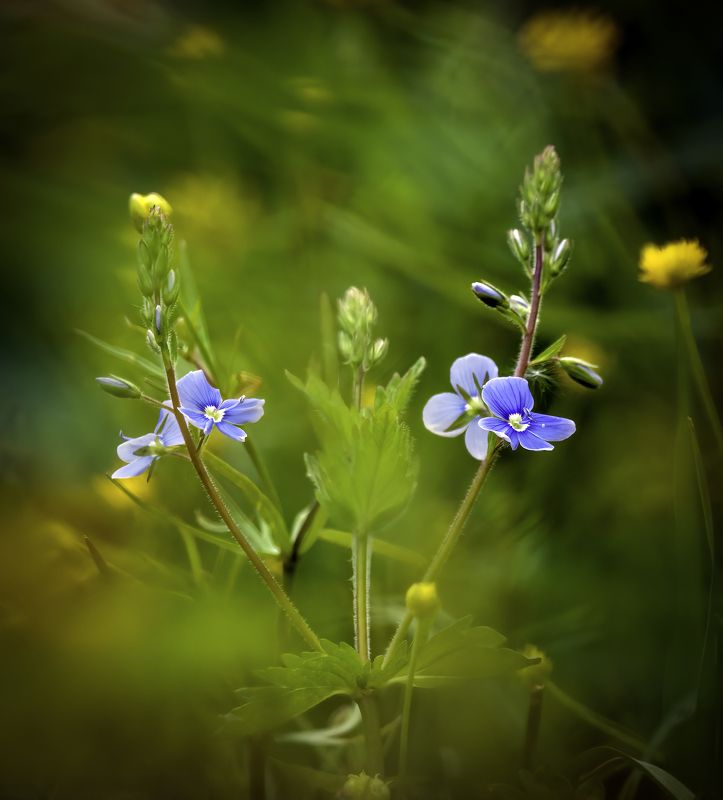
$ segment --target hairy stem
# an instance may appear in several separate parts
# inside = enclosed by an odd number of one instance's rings
[[[366,771],[369,776],[384,775],[384,753],[381,732],[380,716],[376,697],[372,694],[363,694],[357,701],[361,713],[367,753]]]
[[[353,541],[352,563],[353,569],[355,644],[358,653],[362,661],[369,661],[371,656],[370,641],[370,615],[369,611],[371,552],[372,542],[371,538],[362,532],[355,534]]]
[[[213,505],[226,526],[274,597],[280,608],[286,615],[293,626],[306,642],[315,650],[322,650],[319,639],[260,557],[248,541],[235,522],[217,490],[196,447],[183,415],[179,410],[180,404],[176,382],[175,371],[168,353],[164,350],[163,357],[169,391],[174,413],[191,461],[200,481]]]
[[[543,246],[538,242],[535,246],[535,256],[531,290],[530,310],[522,340],[520,352],[514,373],[515,377],[524,377],[531,357],[539,314],[541,299],[541,283],[543,267]]]
[[[407,680],[405,684],[401,721],[399,767],[399,775],[402,780],[406,777],[408,754],[408,746],[412,699],[416,666],[421,648],[425,643],[428,635],[430,625],[428,620],[419,620],[416,629],[412,645],[408,667]]]
[[[678,324],[686,351],[691,372],[711,427],[714,432],[719,448],[723,449],[723,430],[710,389],[702,361],[693,332],[685,291],[681,288],[675,291],[675,301]]]
[[[539,734],[542,714],[542,704],[544,693],[544,684],[538,684],[533,687],[531,691],[530,696],[527,721],[523,754],[523,769],[532,770],[534,754]]]
[[[481,462],[469,488],[445,536],[434,555],[422,579],[425,582],[434,582],[438,576],[460,537],[481,490],[503,446],[501,442],[497,442],[485,461]],[[389,663],[405,638],[413,619],[412,613],[408,610],[395,632],[385,655],[384,664]]]

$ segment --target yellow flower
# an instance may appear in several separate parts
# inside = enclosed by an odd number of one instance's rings
[[[640,281],[650,284],[660,289],[674,289],[697,277],[707,274],[712,268],[705,263],[708,253],[696,240],[680,240],[661,247],[649,244],[642,249],[640,260]]]
[[[153,192],[146,195],[135,193],[131,194],[129,201],[129,208],[131,219],[139,233],[143,231],[143,226],[152,208],[157,206],[165,217],[170,217],[172,213],[172,208],[169,202],[160,194]]]
[[[542,71],[570,71],[589,72],[604,66],[611,57],[618,38],[618,31],[613,21],[606,17],[583,10],[541,12],[529,20],[520,31],[519,38],[521,49],[536,68]]]
[[[225,50],[224,40],[212,29],[201,26],[194,25],[188,27],[184,33],[180,36],[168,50],[169,54],[176,57],[193,60],[198,60],[213,56],[221,56]]]

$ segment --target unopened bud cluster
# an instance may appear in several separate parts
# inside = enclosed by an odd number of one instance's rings
[[[138,228],[141,221],[141,237],[138,247],[138,285],[142,296],[141,309],[141,318],[146,331],[146,342],[153,351],[159,353],[166,347],[175,361],[177,341],[173,326],[176,318],[180,286],[178,274],[172,266],[174,235],[173,227],[168,220],[171,210],[170,204],[158,194],[145,195],[131,195],[130,207],[132,219]]]
[[[387,800],[391,797],[389,787],[382,779],[377,776],[373,777],[366,774],[363,770],[360,774],[349,775],[344,785],[338,795],[341,800]]]
[[[560,168],[560,160],[554,147],[548,145],[534,160],[532,168],[526,171],[521,188],[518,210],[522,225],[539,239],[557,215],[559,207],[562,182],[562,174]]]
[[[340,353],[343,361],[355,368],[362,368],[365,372],[381,361],[388,351],[388,339],[374,338],[373,329],[377,319],[377,310],[366,289],[351,287],[338,302],[338,315],[339,333],[338,340]]]

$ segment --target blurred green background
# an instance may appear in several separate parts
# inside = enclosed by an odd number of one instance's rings
[[[509,292],[527,288],[505,242],[523,169],[546,144],[555,143],[564,164],[563,233],[576,241],[573,265],[545,303],[539,342],[569,333],[568,353],[598,362],[607,383],[596,394],[564,382],[554,398],[554,412],[576,419],[579,433],[547,455],[519,452],[498,466],[440,586],[446,612],[499,628],[516,648],[533,641],[553,658],[555,681],[575,698],[648,739],[664,725],[657,760],[704,797],[719,797],[720,741],[717,660],[720,614],[714,614],[702,670],[706,594],[711,572],[683,418],[693,411],[717,514],[721,469],[709,428],[681,368],[671,296],[637,283],[637,256],[644,243],[698,237],[715,270],[689,289],[696,334],[716,396],[720,398],[721,270],[721,61],[716,21],[644,4],[606,3],[606,24],[546,38],[525,25],[541,8],[533,3],[280,2],[254,5],[134,0],[6,1],[1,8],[0,135],[3,348],[2,529],[0,536],[0,797],[243,797],[248,780],[244,744],[218,735],[219,716],[235,704],[232,692],[275,656],[276,610],[251,572],[202,544],[203,575],[193,577],[178,530],[134,507],[104,476],[116,467],[117,430],[140,436],[154,422],[152,410],[98,392],[92,378],[110,372],[141,378],[92,348],[76,328],[143,353],[143,339],[124,320],[136,321],[135,234],[127,219],[129,193],[159,191],[173,204],[177,235],[186,241],[215,344],[228,369],[260,375],[267,414],[252,433],[280,489],[288,519],[312,498],[301,455],[315,446],[303,399],[283,373],[301,375],[320,351],[320,296],[338,297],[349,285],[367,286],[380,309],[379,333],[391,339],[390,355],[372,379],[405,369],[421,354],[429,361],[409,417],[421,465],[416,500],[384,538],[428,554],[441,536],[475,468],[461,441],[430,436],[421,425],[421,408],[429,394],[447,390],[451,360],[472,350],[491,356],[504,371],[514,364],[518,339],[469,293],[469,282],[485,277]],[[482,797],[488,783],[514,780],[526,712],[524,691],[512,681],[420,697],[411,759],[441,787],[435,797]],[[352,636],[348,553],[322,542],[302,561],[293,594],[321,635],[336,640]],[[576,754],[608,739],[551,699],[547,700],[538,762],[567,773]],[[189,521],[206,502],[184,464],[167,460],[148,485],[139,477],[130,488]],[[382,650],[414,569],[378,558],[374,581],[374,650]],[[123,577],[104,583],[89,556],[82,537],[88,536]],[[218,440],[213,447],[253,476],[242,447]],[[310,749],[286,746],[289,762],[319,766]],[[659,796],[644,783],[638,796]]]

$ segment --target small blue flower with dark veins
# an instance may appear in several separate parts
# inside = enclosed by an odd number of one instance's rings
[[[570,419],[532,412],[534,401],[526,379],[519,377],[492,378],[482,389],[482,399],[494,416],[482,418],[477,425],[486,432],[490,431],[508,442],[514,450],[520,445],[525,449],[535,451],[550,450],[554,449],[550,442],[565,440],[576,431],[575,423]]]
[[[162,409],[154,432],[135,438],[129,438],[121,435],[124,441],[117,449],[118,457],[127,464],[117,470],[110,476],[114,479],[124,479],[137,476],[149,469],[153,462],[162,455],[165,449],[183,444],[184,440],[177,422],[172,413]]]
[[[441,393],[433,396],[429,399],[423,410],[423,421],[426,428],[439,436],[452,437],[465,433],[465,444],[469,453],[478,460],[484,460],[487,453],[488,435],[477,424],[487,409],[482,397],[482,392],[485,382],[498,376],[498,367],[489,357],[471,353],[454,361],[450,371],[450,379],[454,392]]]
[[[257,422],[263,415],[265,401],[261,399],[248,399],[244,397],[226,400],[222,400],[220,391],[209,383],[203,371],[197,370],[189,373],[179,380],[177,385],[180,402],[180,410],[190,423],[203,431],[204,435],[209,435],[215,426],[223,434],[239,442],[245,441],[247,434],[238,425]]]

